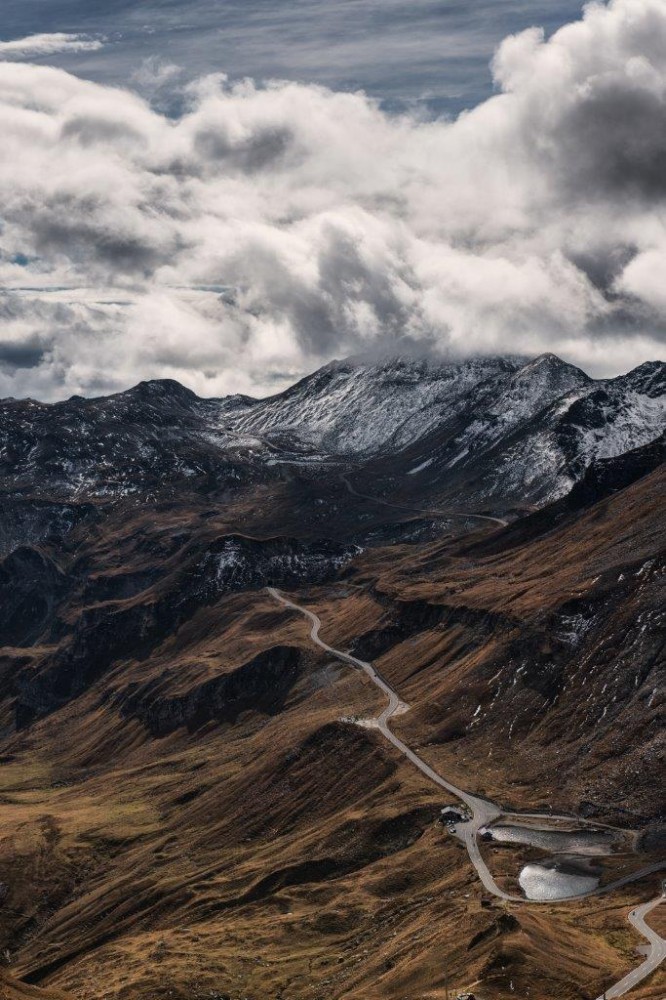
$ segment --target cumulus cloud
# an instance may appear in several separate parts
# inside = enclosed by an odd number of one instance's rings
[[[6,41],[0,41],[0,58],[5,59],[14,57],[20,59],[40,57],[66,52],[97,51],[103,47],[103,42],[99,39],[94,39],[82,34],[58,33],[43,33]]]
[[[493,61],[497,95],[451,122],[388,115],[366,96],[293,83],[230,85],[223,75],[203,78],[179,94],[180,116],[166,116],[130,90],[98,86],[52,68],[0,62],[0,116],[5,154],[0,164],[0,283],[0,391],[51,396],[110,389],[147,377],[174,376],[204,394],[274,390],[277,371],[286,379],[333,356],[361,350],[399,350],[402,343],[455,353],[553,350],[597,373],[612,373],[663,353],[666,328],[663,276],[666,263],[666,9],[663,0],[613,0],[586,6],[582,18],[547,38],[535,28],[504,40]],[[145,70],[161,86],[177,72],[149,66]]]

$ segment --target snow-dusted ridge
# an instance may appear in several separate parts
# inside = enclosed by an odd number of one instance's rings
[[[221,400],[221,412],[225,427],[306,452],[365,461],[408,453],[410,476],[477,478],[482,463],[489,470],[482,493],[523,497],[543,502],[564,494],[595,459],[616,456],[658,438],[666,425],[666,380],[664,363],[651,362],[615,379],[595,380],[551,353],[530,359],[513,356],[479,357],[455,361],[421,360],[394,358],[382,362],[354,359],[333,362],[277,396],[239,406],[235,401],[232,413]]]
[[[385,447],[402,448],[423,436],[442,421],[442,416],[453,411],[470,391],[507,375],[520,367],[521,360],[513,358],[476,358],[449,363],[426,359],[413,359],[397,357],[380,362],[355,358],[332,362],[277,396],[258,401],[228,416],[228,424],[238,430],[249,431],[269,437],[278,434],[290,434],[306,447],[325,453],[359,457],[374,456]]]
[[[65,498],[107,498],[164,489],[196,489],[199,482],[222,486],[278,474],[283,463],[317,466],[382,463],[382,473],[408,481],[413,490],[445,488],[469,497],[545,502],[566,493],[595,459],[613,457],[656,439],[666,428],[666,365],[653,361],[615,379],[595,380],[550,353],[531,359],[513,356],[484,357],[450,360],[395,357],[379,361],[359,357],[330,363],[278,395],[260,401],[242,396],[203,400],[173,380],[146,381],[125,392],[95,399],[76,398],[50,405],[30,400],[0,402],[0,486],[5,492],[36,489]]]

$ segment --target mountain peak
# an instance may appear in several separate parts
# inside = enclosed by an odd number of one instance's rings
[[[544,352],[530,359],[522,366],[522,370],[527,371],[533,371],[539,369],[546,369],[579,373],[588,383],[591,379],[581,368],[566,361],[553,352]]]
[[[144,380],[120,395],[137,397],[152,402],[164,402],[191,403],[199,398],[194,392],[174,379],[160,379]]]
[[[644,362],[624,376],[620,376],[612,381],[620,383],[629,388],[651,397],[663,396],[666,389],[666,362],[656,360]]]

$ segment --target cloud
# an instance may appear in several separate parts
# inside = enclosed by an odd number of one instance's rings
[[[11,58],[23,59],[27,58],[48,56],[58,53],[97,51],[103,47],[103,41],[80,34],[56,33],[44,33],[7,41],[0,41],[0,58],[4,59]]]
[[[581,18],[548,38],[536,28],[505,39],[493,61],[497,94],[453,121],[389,115],[363,93],[342,93],[298,83],[230,84],[221,73],[181,88],[179,117],[165,115],[132,91],[85,82],[61,70],[18,63],[0,65],[0,117],[5,153],[0,165],[0,283],[8,290],[0,305],[0,393],[54,396],[122,387],[145,377],[174,376],[204,394],[275,391],[277,373],[286,380],[328,359],[358,350],[397,350],[403,344],[454,353],[553,350],[597,373],[612,373],[662,353],[666,332],[663,274],[666,263],[666,8],[661,0],[613,0],[608,5],[588,4]],[[179,73],[158,63],[145,66],[145,81],[161,89]]]
[[[131,82],[135,84],[143,91],[152,91],[161,89],[168,85],[173,83],[175,77],[181,76],[182,68],[175,64],[167,62],[155,56],[143,58],[139,67],[132,75]]]

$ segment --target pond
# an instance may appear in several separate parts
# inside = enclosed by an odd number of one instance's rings
[[[526,898],[534,900],[554,900],[587,894],[595,890],[599,884],[599,876],[575,859],[560,861],[544,861],[525,865],[521,871],[518,880]]]
[[[497,824],[485,830],[495,842],[527,845],[549,851],[556,854],[576,854],[590,856],[603,856],[611,854],[614,846],[618,843],[618,836],[610,831],[580,830],[573,831],[545,829],[533,827],[503,824]]]

